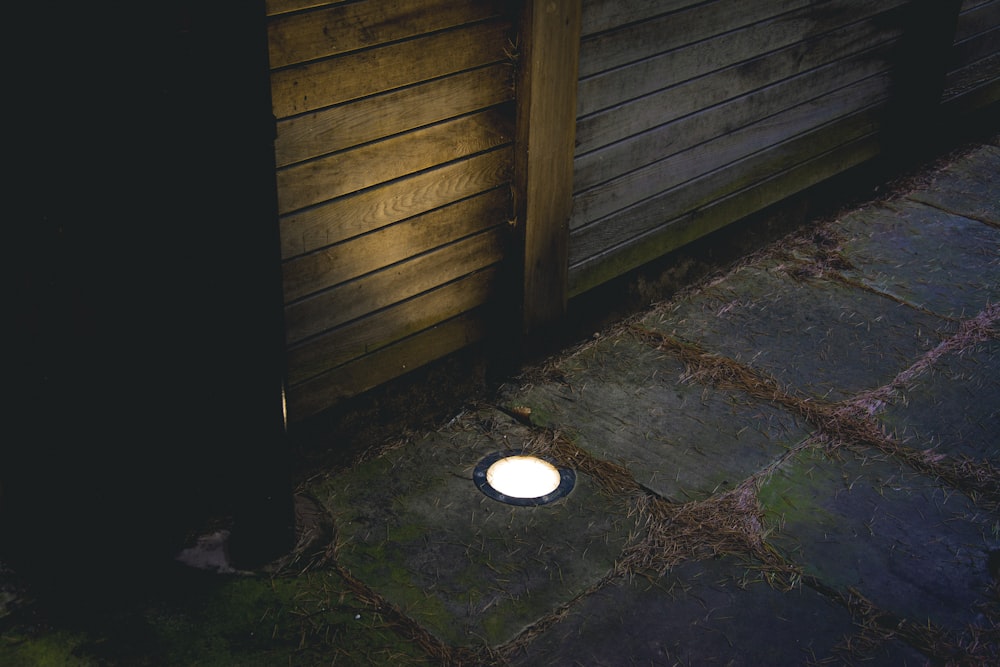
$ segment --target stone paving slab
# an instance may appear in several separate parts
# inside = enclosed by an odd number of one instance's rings
[[[859,209],[838,220],[836,230],[847,238],[842,247],[842,254],[853,268],[844,273],[883,293],[946,317],[967,318],[975,316],[989,303],[1000,300],[1000,229],[908,199],[901,199],[882,206]]]
[[[769,540],[806,572],[846,595],[853,588],[881,609],[919,624],[929,621],[959,635],[970,625],[987,626],[984,608],[1000,614],[1000,602],[991,592],[990,558],[1000,548],[999,517],[976,507],[967,497],[882,456],[873,450],[856,452],[840,449],[834,459],[812,449],[801,452],[786,461],[760,488],[759,497],[768,523],[774,530]]]
[[[315,485],[310,491],[333,511],[338,531],[338,562],[355,576],[445,642],[454,646],[498,645],[514,638],[525,626],[552,612],[599,581],[610,571],[625,542],[636,529],[622,502],[600,494],[586,474],[578,473],[575,489],[566,497],[540,507],[516,507],[489,499],[472,482],[474,466],[489,453],[523,447],[531,434],[498,411],[487,410],[458,420],[455,425]]]
[[[568,613],[559,623],[513,658],[512,665],[585,665],[589,667],[637,665],[721,665],[772,666],[818,664],[827,659],[841,665],[846,658],[842,649],[856,631],[849,611],[806,587],[782,592],[761,581],[757,572],[748,571],[746,565],[729,558],[684,563],[659,578],[638,577],[606,586]],[[861,657],[876,664],[922,665],[926,659],[904,643],[892,641],[871,648],[870,653]]]
[[[835,281],[818,279],[796,280],[786,273],[784,265],[776,261],[756,263],[739,269],[716,284],[679,302],[671,311],[656,310],[644,319],[643,324],[766,372],[793,391],[832,401],[844,399],[860,392],[884,385],[929,349],[933,348],[953,325],[882,296]]]
[[[994,339],[977,345],[961,354],[951,354],[940,357],[933,366],[900,391],[900,397],[887,406],[879,416],[894,437],[915,449],[932,449],[937,453],[988,461],[1000,468],[1000,403],[995,398],[1000,395],[1000,341]]]
[[[602,337],[575,354],[556,361],[552,372],[558,379],[508,391],[503,400],[510,406],[530,407],[532,422],[568,434],[579,447],[598,458],[625,466],[639,483],[662,497],[678,502],[703,498],[731,488],[769,464],[789,448],[808,437],[808,432],[795,416],[738,391],[723,391],[684,381],[685,365],[623,331]]]
[[[1000,146],[985,144],[933,176],[928,186],[910,194],[909,198],[967,217],[1000,226],[1000,199],[996,193],[996,185],[1000,175]]]

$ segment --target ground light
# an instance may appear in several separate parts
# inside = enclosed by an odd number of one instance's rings
[[[577,477],[572,469],[559,467],[553,462],[545,458],[526,454],[518,450],[493,453],[481,460],[475,469],[473,477],[476,486],[487,496],[503,503],[520,506],[533,506],[546,504],[565,496],[573,487]]]

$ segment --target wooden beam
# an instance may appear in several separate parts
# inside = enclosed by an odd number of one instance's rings
[[[558,322],[564,314],[567,300],[568,222],[572,207],[572,184],[581,17],[581,0],[525,0],[520,33],[517,134],[517,155],[515,161],[516,214],[523,247],[522,331],[530,334]]]

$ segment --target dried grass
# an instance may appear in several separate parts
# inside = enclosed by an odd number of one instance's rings
[[[549,457],[590,477],[604,495],[623,499],[638,526],[610,572],[581,593],[523,630],[517,637],[502,646],[473,649],[448,646],[337,563],[335,545],[305,553],[289,564],[298,564],[302,571],[327,566],[338,573],[350,591],[381,617],[387,625],[419,647],[434,663],[445,665],[502,665],[508,662],[590,596],[611,583],[636,576],[660,576],[683,562],[722,556],[738,557],[761,574],[762,580],[782,591],[805,585],[848,608],[860,629],[839,648],[852,658],[866,659],[887,641],[903,640],[941,664],[987,664],[995,658],[1000,626],[994,617],[986,627],[971,628],[959,639],[931,624],[920,624],[886,613],[856,591],[835,591],[803,571],[771,546],[757,495],[758,485],[780,462],[804,448],[823,447],[833,457],[840,447],[872,447],[960,490],[982,506],[1000,509],[1000,469],[989,462],[966,460],[909,448],[882,430],[875,416],[945,354],[959,353],[996,335],[1000,308],[992,304],[976,317],[962,323],[956,332],[883,387],[836,404],[795,393],[764,372],[643,326],[637,316],[602,337],[581,344],[569,354],[575,357],[614,335],[631,335],[686,364],[682,381],[740,392],[797,414],[816,428],[816,435],[731,490],[687,503],[673,503],[642,486],[624,466],[592,456],[559,431],[530,424],[530,406],[515,405],[507,414],[531,430],[525,450]],[[550,360],[525,381],[562,382],[561,357]],[[835,238],[824,242],[831,255],[822,264],[823,270],[844,268],[837,263]],[[406,443],[401,440],[367,456],[381,455]]]
[[[765,581],[782,588],[805,584],[848,607],[861,631],[844,642],[840,649],[853,657],[872,656],[877,647],[890,640],[901,639],[943,665],[997,665],[1000,642],[1000,620],[995,609],[985,614],[987,625],[968,628],[964,637],[958,638],[931,624],[920,624],[888,614],[852,589],[846,596],[830,588],[814,577],[806,576],[767,544],[756,502],[755,477],[732,491],[703,501],[676,506],[651,496],[636,497],[635,504],[646,526],[646,539],[627,548],[618,566],[624,574],[647,569],[662,572],[684,560],[722,554],[750,556],[757,560]],[[795,412],[819,429],[816,438],[833,455],[838,447],[872,446],[904,463],[959,490],[990,512],[1000,510],[1000,469],[988,461],[977,461],[908,448],[884,431],[873,417],[893,398],[946,354],[959,354],[977,344],[998,336],[999,307],[992,303],[977,316],[961,323],[957,332],[905,369],[888,385],[837,404],[795,395],[767,374],[634,323],[629,326],[635,335],[686,363],[685,381],[697,382],[727,390],[736,390]],[[1000,601],[1000,590],[993,594]]]
[[[596,458],[578,446],[558,431],[535,427],[535,435],[526,442],[524,449],[529,453],[547,455],[562,465],[585,474],[595,482],[603,493],[610,496],[639,493],[642,488],[626,468],[615,463]]]
[[[333,559],[336,546],[336,534],[333,516],[327,508],[310,494],[299,491],[294,498],[295,545],[288,554],[262,569],[273,576],[301,576],[314,569],[320,568]]]
[[[888,641],[898,640],[905,642],[932,659],[934,664],[940,664],[949,667],[986,667],[997,664],[998,628],[995,622],[988,628],[968,627],[968,638],[960,638],[955,636],[929,621],[921,623],[897,616],[879,608],[854,588],[849,588],[846,595],[833,591],[826,592],[833,597],[838,598],[850,611],[859,629],[857,634],[844,640],[838,650],[852,657],[871,656],[879,646]]]
[[[1000,306],[992,303],[977,316],[962,323],[957,332],[924,355],[885,386],[839,403],[831,403],[797,394],[785,388],[772,376],[727,358],[707,352],[697,345],[633,324],[632,331],[647,342],[681,360],[686,366],[684,381],[702,383],[722,389],[741,391],[756,398],[795,412],[818,429],[818,437],[831,448],[847,445],[859,445],[873,447],[893,456],[922,473],[930,475],[961,491],[986,509],[1000,509],[1000,471],[988,461],[971,461],[909,448],[886,432],[873,417],[889,401],[946,354],[956,354],[998,335],[996,324],[1000,316]]]
[[[632,511],[637,514],[644,538],[626,547],[616,566],[617,572],[625,577],[649,571],[662,574],[684,561],[702,559],[721,555],[756,556],[765,550],[762,514],[756,499],[756,490],[751,482],[725,493],[703,500],[680,504],[675,504],[650,494],[637,494],[631,500]]]

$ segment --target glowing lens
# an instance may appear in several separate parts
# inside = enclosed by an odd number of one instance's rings
[[[517,455],[499,459],[488,468],[486,476],[488,484],[501,493],[514,498],[536,498],[544,496],[556,490],[562,481],[557,468],[544,460],[530,456]]]

